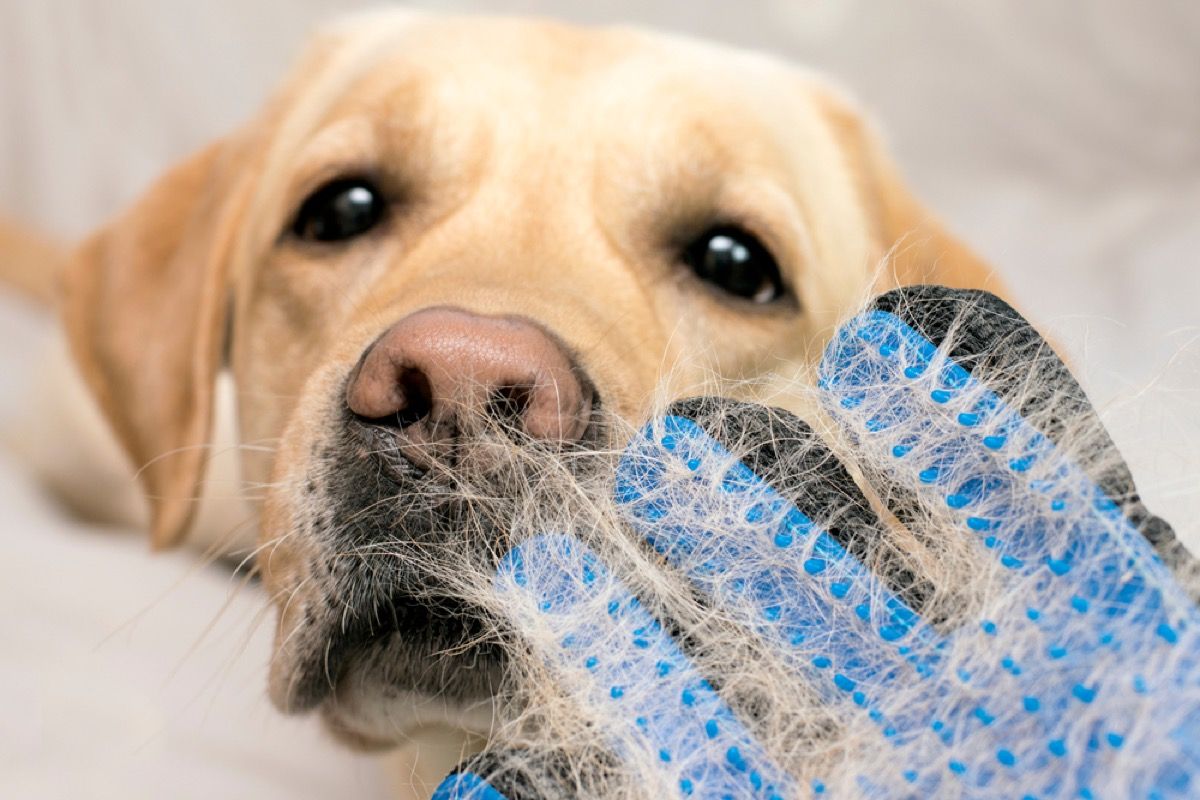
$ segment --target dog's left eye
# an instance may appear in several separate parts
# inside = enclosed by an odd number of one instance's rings
[[[709,230],[686,247],[683,256],[684,262],[700,279],[713,284],[730,294],[760,304],[772,303],[785,293],[779,268],[774,258],[759,240],[744,230],[731,226],[722,226]]]
[[[326,183],[311,194],[303,201],[291,226],[291,233],[302,240],[321,242],[339,242],[361,235],[377,225],[383,216],[385,207],[384,199],[374,185],[364,179],[356,178],[343,178]]]

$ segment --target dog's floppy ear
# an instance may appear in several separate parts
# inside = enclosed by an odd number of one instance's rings
[[[903,285],[939,284],[955,288],[984,288],[1003,297],[1007,292],[990,266],[944,227],[934,214],[913,196],[883,143],[862,114],[843,98],[827,92],[821,96],[821,106],[845,150],[848,164],[859,185],[859,191],[881,244],[888,257],[873,291],[880,292]]]
[[[229,261],[247,181],[230,139],[209,146],[164,174],[130,210],[89,238],[76,252],[61,276],[61,305],[70,346],[81,372],[136,470],[150,504],[152,542],[157,549],[171,546],[181,540],[190,522],[207,458],[217,372],[220,368],[229,293]]]

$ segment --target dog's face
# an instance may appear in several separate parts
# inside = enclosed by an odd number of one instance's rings
[[[633,31],[590,31],[543,23],[426,18],[391,12],[346,22],[318,39],[284,88],[256,120],[169,173],[134,210],[84,245],[65,279],[67,325],[81,367],[141,474],[153,507],[156,542],[170,544],[186,530],[209,429],[214,375],[227,363],[237,382],[246,481],[264,487],[259,563],[280,610],[278,653],[272,666],[272,696],[285,710],[324,708],[336,728],[363,741],[392,741],[428,715],[486,709],[503,667],[469,610],[403,553],[441,549],[449,560],[496,542],[450,542],[473,514],[475,536],[504,535],[471,500],[456,493],[458,473],[503,470],[504,447],[537,447],[562,457],[604,439],[603,414],[638,420],[654,394],[679,395],[711,378],[752,379],[806,363],[839,318],[880,282],[875,267],[895,247],[883,283],[921,278],[959,285],[981,284],[984,268],[924,216],[848,105],[818,80],[767,58]]]

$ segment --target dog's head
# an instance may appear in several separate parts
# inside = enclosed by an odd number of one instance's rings
[[[353,19],[320,35],[285,86],[254,121],[168,172],[131,211],[84,244],[64,278],[65,316],[80,367],[139,472],[152,507],[154,542],[166,547],[184,536],[204,462],[216,375],[227,366],[236,380],[245,481],[265,488],[259,562],[281,612],[271,691],[286,710],[324,707],[339,729],[365,740],[390,740],[438,704],[461,710],[488,701],[503,665],[471,611],[425,567],[496,548],[505,531],[490,502],[525,480],[511,453],[530,447],[564,460],[604,439],[602,413],[636,420],[656,391],[680,393],[715,374],[738,381],[807,361],[840,316],[880,283],[928,280],[957,285],[981,285],[986,269],[931,220],[905,190],[855,109],[818,78],[765,57],[631,30],[582,30],[551,23],[419,17],[389,12]],[[462,491],[463,475],[488,476],[496,497]]]

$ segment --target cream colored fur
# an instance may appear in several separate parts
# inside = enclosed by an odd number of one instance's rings
[[[574,349],[610,411],[635,420],[658,394],[684,394],[714,377],[752,383],[808,365],[837,322],[871,292],[897,283],[928,282],[996,288],[987,269],[910,195],[868,123],[836,87],[822,77],[762,55],[630,29],[581,29],[549,22],[426,16],[392,10],[347,18],[319,33],[275,97],[252,120],[167,173],[140,202],[76,249],[61,276],[59,302],[73,359],[56,358],[54,384],[41,395],[80,425],[32,435],[41,469],[71,505],[100,517],[126,520],[144,515],[139,501],[119,491],[134,471],[145,493],[153,542],[163,548],[188,539],[206,550],[240,552],[257,536],[260,568],[280,608],[280,655],[272,666],[275,697],[284,705],[290,666],[286,644],[296,631],[316,545],[295,534],[315,511],[297,492],[313,448],[327,439],[341,380],[366,345],[402,315],[446,303],[484,314],[519,314],[538,321]],[[732,305],[680,272],[673,249],[678,234],[716,221],[738,223],[771,247],[798,302],[769,310]],[[374,174],[399,207],[384,230],[337,253],[318,255],[281,235],[303,197],[324,181],[346,172]],[[427,787],[465,746],[440,723],[472,728],[471,747],[485,727],[452,709],[434,724],[408,706],[374,708],[330,721],[345,738],[360,742],[405,742],[415,786]],[[203,492],[214,502],[196,515],[196,500]]]

